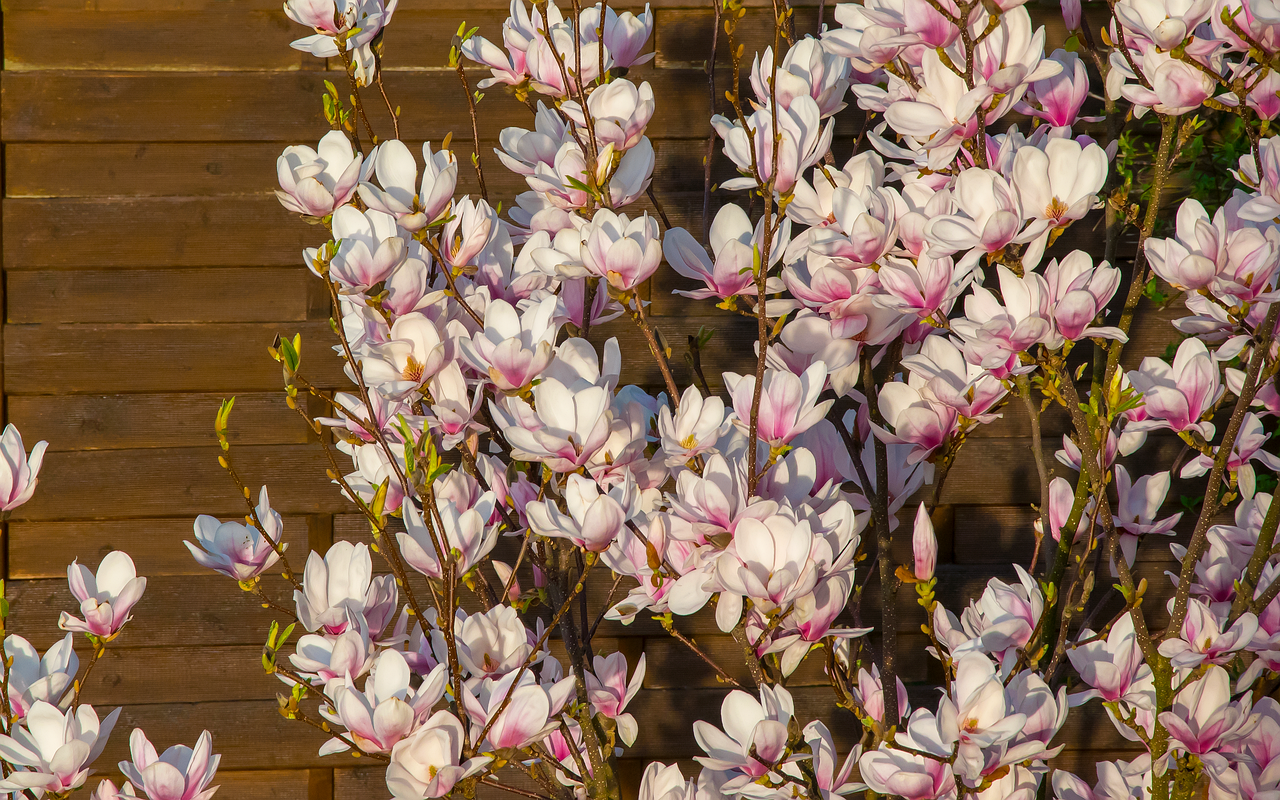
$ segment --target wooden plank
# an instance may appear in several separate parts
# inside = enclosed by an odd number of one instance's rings
[[[289,48],[289,42],[306,32],[286,17],[282,9],[256,10],[223,6],[201,11],[169,12],[138,11],[106,12],[84,9],[7,10],[4,19],[4,70],[247,70],[298,69],[303,61],[314,57]],[[218,31],[236,31],[235,35],[217,35]]]
[[[285,688],[278,679],[265,673],[261,662],[262,646],[245,646],[161,647],[153,648],[109,648],[90,673],[82,695],[85,702],[108,708],[120,705],[138,705],[158,703],[215,702],[254,700],[272,700]],[[82,664],[90,653],[87,647],[81,654]]]
[[[278,616],[261,608],[257,600],[239,589],[236,582],[227,577],[210,574],[196,576],[150,576],[143,598],[135,607],[132,620],[111,647],[200,647],[215,642],[220,646],[262,646],[270,621]],[[72,597],[64,580],[12,581],[7,590],[13,608],[10,629],[28,638],[35,646],[44,649],[65,635],[56,627],[60,611],[76,611],[78,605]],[[282,580],[264,581],[265,590],[278,602],[292,606],[289,593],[281,589]],[[96,569],[96,561],[88,565]]]
[[[309,796],[308,789],[311,775],[319,770],[272,770],[236,771],[219,769],[211,785],[220,787],[217,796],[239,800],[317,800]],[[102,779],[111,778],[119,788],[123,780],[104,755],[97,763],[97,767],[102,773],[91,776],[85,786],[86,797]],[[127,740],[128,732],[118,727],[113,739],[118,737]],[[153,741],[161,751],[169,743]],[[189,746],[194,743],[195,736],[189,736],[185,741]],[[221,766],[227,766],[225,758]]]
[[[54,522],[13,522],[9,529],[10,579],[63,578],[72,559],[94,566],[112,550],[123,550],[133,557],[139,574],[146,576],[194,575],[209,576],[214,574],[197,563],[182,543],[184,539],[194,542],[193,517],[158,519]],[[286,553],[301,566],[305,562],[308,546],[307,518],[300,516],[284,516]],[[241,518],[231,514],[223,514],[221,520],[244,522]]]
[[[9,418],[31,441],[48,440],[53,451],[197,446],[217,443],[211,422],[224,394],[137,394],[125,395],[16,396],[9,399]],[[235,444],[300,444],[308,441],[308,428],[295,412],[287,408],[283,391],[271,393],[247,393],[237,395],[228,438]]]
[[[6,198],[97,197],[180,197],[226,195],[270,195],[276,186],[275,162],[285,145],[278,143],[165,142],[132,144],[29,143],[8,145],[6,163]],[[695,139],[656,139],[653,188],[660,197],[672,192],[701,191],[703,184],[702,164],[706,142]],[[504,168],[493,153],[497,141],[481,141],[481,155],[491,198],[508,200],[528,189],[524,178]],[[457,194],[478,194],[478,183],[473,170],[464,163],[458,176]],[[737,174],[729,160],[718,154],[713,163],[713,182],[719,183]],[[454,148],[465,163],[472,149],[470,139],[455,139]],[[421,140],[404,140],[416,157],[421,153]],[[516,120],[516,124],[528,127],[529,120]]]
[[[40,487],[33,499],[14,513],[14,520],[94,519],[191,516],[203,513],[234,517],[244,513],[243,500],[217,461],[220,451],[216,448],[168,448],[48,453],[40,478]],[[325,474],[330,465],[318,445],[236,447],[232,453],[238,474],[252,488],[269,481],[273,507],[282,514],[333,513],[351,509]]]
[[[32,272],[18,271],[8,274],[8,323],[87,323],[270,322],[299,321],[307,318],[307,286],[316,280],[300,263],[293,267],[212,268],[161,270],[101,270]]]
[[[283,386],[280,367],[266,351],[277,335],[303,334],[303,374],[320,387],[346,384],[338,357],[327,348],[332,334],[326,322],[312,323],[197,325],[11,325],[6,327],[5,366],[6,381],[10,394],[137,392],[265,391]]]
[[[12,234],[5,239],[3,256],[8,271],[56,267],[76,269],[171,267],[292,266],[301,264],[303,247],[321,245],[327,238],[322,230],[298,222],[273,197],[261,196],[234,200],[206,198],[4,200],[3,225]]]
[[[109,74],[11,72],[0,78],[3,107],[0,117],[8,141],[115,142],[173,141],[308,141],[327,128],[320,111],[324,80],[346,84],[341,73],[304,71],[218,74],[198,73]],[[455,98],[460,90],[455,75],[445,71],[386,72],[385,86],[394,103],[402,108],[401,129],[435,142],[451,131],[464,138],[471,122],[462,102],[440,102],[441,97]],[[656,94],[665,101],[647,130],[651,138],[702,138],[707,134],[709,117],[707,93],[687,91],[691,81],[701,81],[698,70],[658,70],[647,73]],[[486,95],[479,119],[482,139],[496,139],[502,127],[526,122],[529,112],[513,98],[493,90]],[[174,97],[200,97],[199,103],[174,104]],[[373,124],[389,129],[386,119],[374,112]]]
[[[330,767],[343,762],[335,757],[321,758],[316,754],[327,735],[301,722],[286,720],[278,714],[276,700],[124,706],[117,726],[118,734],[112,736],[102,757],[105,765],[128,757],[128,732],[137,727],[143,728],[151,741],[161,748],[177,743],[193,745],[201,730],[208,730],[212,736],[214,752],[222,754],[221,765],[229,770],[280,769],[294,770],[309,767]],[[304,791],[306,783],[303,772],[299,777]],[[315,716],[313,703],[308,710]]]
[[[656,54],[655,63],[659,68],[702,68],[711,53],[713,35],[716,31],[716,17],[711,6],[697,8],[662,9],[657,12],[654,40]],[[775,30],[773,15],[769,13],[749,13],[738,23],[734,40],[745,48],[741,64],[744,72],[750,68],[754,54],[774,46]],[[802,36],[817,29],[817,8],[800,10],[794,17],[796,33]],[[732,64],[726,33],[722,28],[718,31],[717,64],[721,69]],[[835,24],[829,10],[825,20],[830,24]],[[727,69],[719,81],[727,82],[729,74]],[[786,41],[781,39],[781,50],[787,50]],[[706,92],[705,79],[700,89]],[[728,103],[721,96],[717,102]]]

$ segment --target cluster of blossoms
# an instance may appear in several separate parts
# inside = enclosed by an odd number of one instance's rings
[[[707,241],[669,223],[651,187],[656,155],[645,129],[660,110],[651,84],[626,77],[645,60],[653,13],[513,1],[498,44],[463,28],[449,61],[465,79],[465,60],[531,109],[531,127],[502,130],[496,156],[529,187],[504,206],[486,195],[478,140],[471,158],[481,196],[457,196],[460,162],[448,143],[415,154],[397,137],[368,143],[369,119],[328,98],[332,130],[315,147],[288,147],[278,161],[281,204],[329,232],[303,259],[327,289],[350,390],[329,397],[304,377],[299,339],[275,344],[292,409],[309,395],[332,411],[307,423],[352,471],[330,477],[368,520],[374,545],[340,541],[292,571],[265,487],[245,524],[198,518],[193,556],[259,596],[263,578],[283,574],[295,601],[269,639],[263,665],[289,688],[281,712],[330,731],[321,754],[356,753],[382,764],[396,800],[466,795],[522,771],[546,798],[617,797],[616,760],[642,733],[630,706],[652,664],[593,649],[598,625],[652,617],[704,660],[712,659],[679,630],[679,618],[705,612],[740,645],[752,686],[711,663],[728,684],[719,724],[696,722],[700,776],[655,763],[643,772],[642,798],[830,799],[863,790],[911,799],[1173,797],[1206,783],[1215,797],[1269,797],[1280,788],[1274,757],[1280,707],[1269,696],[1280,673],[1280,504],[1271,505],[1280,307],[1280,139],[1262,136],[1276,112],[1280,13],[1266,0],[1118,0],[1099,47],[1077,1],[1062,8],[1079,47],[1045,54],[1045,34],[1018,0],[869,0],[835,6],[836,26],[796,40],[786,3],[775,4],[776,41],[744,68],[753,97],[729,90],[733,116],[713,116],[709,130],[738,174],[720,188],[747,195],[704,220]],[[968,436],[1018,404],[1030,415],[1040,492],[1032,564],[1016,565],[957,613],[936,600],[938,545],[932,522],[949,471]],[[753,369],[706,378],[693,352],[691,382],[682,389],[641,288],[665,263],[687,281],[677,293],[751,318],[758,331]],[[1251,133],[1233,197],[1211,214],[1195,199],[1181,203],[1169,238],[1152,236],[1193,111],[1235,114]],[[294,45],[344,62],[360,85],[375,81],[393,5],[289,2],[288,15],[317,31]],[[1193,531],[1171,546],[1177,564],[1164,632],[1148,628],[1154,602],[1133,572],[1146,536],[1174,534],[1185,514],[1164,511],[1175,480],[1206,477]],[[1051,766],[1071,710],[1098,700],[1135,757],[1097,763],[1097,784]],[[913,585],[942,682],[936,701],[912,709],[896,670],[898,592]],[[1126,371],[1121,359],[1144,287],[1157,277],[1184,294],[1179,345]],[[66,617],[63,626],[109,639],[143,589],[112,564],[109,578],[71,575],[86,620]],[[1110,168],[1124,126],[1145,117],[1161,127],[1142,215]],[[787,680],[808,660],[826,672],[846,729],[798,717]],[[1118,253],[1125,225],[1141,225],[1132,265],[1062,247],[1063,231],[1090,216],[1107,218],[1105,253]],[[664,380],[657,392],[625,383],[620,325],[637,328]],[[851,101],[868,114],[867,149],[841,162],[832,154],[834,118]],[[1041,447],[1040,412],[1056,402],[1071,419],[1054,478]],[[1145,473],[1132,458],[1152,439],[1176,436],[1184,451],[1166,471]],[[1086,133],[1091,68],[1101,74],[1107,141]],[[880,591],[879,647],[869,647],[860,598],[872,576]],[[723,0],[723,22],[738,73],[740,2]],[[891,542],[911,528],[913,563],[894,565]],[[591,614],[583,597],[609,570],[614,586]],[[217,417],[226,467],[228,402]],[[1035,118],[1027,133],[1009,122],[1013,113]],[[375,551],[391,573],[374,575]]]
[[[73,561],[67,571],[70,593],[79,604],[79,617],[63,610],[58,626],[68,634],[42,653],[20,634],[8,633],[3,638],[3,662],[0,666],[0,794],[21,798],[65,798],[86,785],[121,713],[118,707],[102,719],[93,706],[81,700],[82,683],[107,646],[121,634],[146,586],[146,578],[137,576],[133,561],[125,552],[113,551],[103,558],[95,572]],[[212,738],[207,731],[201,734],[194,749],[178,744],[159,754],[141,729],[135,728],[130,738],[130,760],[120,761],[117,768],[127,778],[118,788],[110,779],[97,782],[92,799],[143,798],[150,800],[208,800],[219,788],[210,786],[221,758],[212,752]],[[8,498],[0,508],[1,521],[33,497],[47,444],[39,441],[28,454],[17,429],[9,424],[0,437],[0,497]],[[93,648],[93,657],[83,668],[73,645],[76,632],[84,634]]]

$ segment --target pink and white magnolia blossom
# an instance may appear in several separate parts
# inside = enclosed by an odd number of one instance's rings
[[[322,137],[316,149],[303,145],[288,146],[277,160],[277,174],[280,188],[275,194],[283,206],[291,212],[316,217],[328,216],[350,201],[357,189],[364,157],[353,151],[350,140],[344,132],[334,130]]]
[[[209,800],[219,787],[208,788],[216,773],[221,756],[212,752],[212,738],[208,731],[202,731],[194,748],[183,745],[173,745],[160,755],[140,728],[135,728],[130,737],[130,761],[120,761],[118,767],[131,784],[149,800]]]
[[[515,670],[498,679],[487,678],[475,689],[463,690],[463,704],[472,723],[473,737],[487,726],[489,730],[485,740],[495,749],[522,748],[541,740],[561,723],[559,715],[574,694],[574,678],[570,676],[546,685],[539,684],[530,672]]]
[[[1095,142],[1083,146],[1074,139],[1049,139],[1042,148],[1025,146],[1018,149],[1013,162],[1013,183],[1023,210],[1032,219],[1046,220],[1056,227],[1081,219],[1098,204],[1098,195],[1108,174],[1108,159],[1106,153]]]
[[[346,729],[346,735],[336,735],[321,746],[320,755],[349,752],[353,744],[363,752],[386,754],[427,718],[432,708],[443,696],[447,679],[445,665],[438,665],[416,689],[410,687],[411,672],[405,659],[396,649],[385,649],[377,656],[362,690],[357,688],[351,675],[329,681],[323,690],[328,704],[321,706],[320,713],[328,722]]]
[[[361,199],[369,208],[393,216],[401,228],[411,232],[417,231],[439,220],[446,212],[451,202],[457,180],[457,162],[452,153],[443,149],[433,154],[429,141],[423,145],[424,168],[419,184],[417,163],[406,145],[398,140],[392,139],[378,144],[370,154],[373,175],[364,175],[358,189]],[[376,176],[379,186],[368,182],[368,177]]]
[[[58,626],[64,630],[89,634],[107,639],[112,639],[131,618],[130,612],[141,598],[147,583],[147,578],[137,576],[133,560],[123,551],[112,551],[101,561],[96,574],[74,560],[68,568],[68,581],[71,593],[79,603],[79,609],[84,618],[80,619],[65,611],[61,612]]]
[[[530,634],[513,607],[498,605],[485,612],[468,615],[460,610],[456,618],[455,633],[457,640],[459,664],[470,676],[480,678],[494,678],[519,670],[534,651]]]
[[[461,575],[465,574],[480,563],[495,547],[498,535],[498,527],[489,523],[496,510],[496,496],[490,491],[483,494],[468,508],[462,508],[451,500],[438,498],[436,504],[438,520],[429,527],[424,521],[422,512],[411,499],[402,504],[405,531],[395,534],[405,563],[415,570],[429,577],[443,578],[441,558],[431,532],[433,528],[443,539],[443,544],[449,551],[443,555],[445,560],[453,559]]]
[[[776,86],[777,106],[781,109],[789,109],[795,97],[810,96],[817,104],[820,115],[825,119],[845,108],[844,98],[849,86],[848,76],[850,65],[847,59],[826,51],[818,39],[806,35],[788,49],[774,72],[774,56],[772,47],[768,47],[753,60],[750,78],[752,88],[760,105],[769,106],[775,93],[771,88]]]
[[[989,423],[1001,415],[991,410],[1009,393],[1006,386],[985,369],[966,361],[962,352],[947,336],[929,336],[920,345],[918,353],[903,358],[902,365],[911,372],[909,380],[913,385],[918,379],[924,385],[918,389],[922,392],[926,391],[937,401],[953,408],[963,417]]]
[[[1243,419],[1231,452],[1226,461],[1226,469],[1234,475],[1243,497],[1247,499],[1254,497],[1256,489],[1255,467],[1252,462],[1256,460],[1272,473],[1280,472],[1280,457],[1261,449],[1271,439],[1260,418],[1252,412],[1247,412]],[[1202,453],[1189,460],[1180,473],[1181,478],[1196,477],[1208,473],[1213,466],[1213,459]]]
[[[385,280],[407,257],[408,248],[406,240],[401,236],[394,216],[376,210],[360,211],[355,206],[345,205],[333,212],[331,226],[337,247],[329,266],[329,274],[347,290],[353,292],[364,292]]]
[[[513,306],[502,300],[496,300],[486,308],[484,316],[485,327],[469,338],[459,339],[459,352],[471,367],[484,373],[499,391],[515,393],[528,386],[550,364],[559,325],[555,323],[557,304],[554,297],[549,297],[519,313]]]
[[[633,715],[625,712],[626,707],[639,691],[646,672],[646,656],[641,654],[630,679],[627,679],[627,661],[623,653],[614,653],[607,656],[595,656],[591,670],[585,674],[589,699],[594,712],[614,721],[618,729],[618,736],[628,748],[633,745],[639,729],[637,721]]]
[[[938,553],[938,543],[932,522],[923,502],[918,508],[913,529],[912,547],[913,553],[913,574],[918,581],[927,581],[933,579],[936,566]]]
[[[386,784],[395,800],[421,800],[448,796],[458,782],[483,770],[493,761],[493,756],[481,755],[463,761],[461,757],[464,740],[463,726],[456,717],[447,711],[439,711],[414,730],[412,734],[396,743],[391,751],[391,761],[387,769]]]
[[[1225,663],[1241,650],[1250,644],[1258,628],[1258,619],[1251,611],[1240,615],[1226,630],[1222,628],[1227,622],[1197,598],[1189,598],[1188,609],[1179,637],[1167,639],[1159,644],[1159,651],[1176,669],[1192,669],[1204,663],[1219,664]]]
[[[821,362],[815,362],[798,376],[788,371],[770,369],[765,372],[760,403],[758,437],[773,446],[786,444],[822,419],[834,400],[817,401],[824,386],[827,374],[826,366]],[[745,430],[749,424],[755,388],[756,377],[752,375],[743,376],[727,371],[723,377],[736,413],[735,424]]]
[[[651,276],[662,262],[662,249],[657,220],[645,214],[631,220],[624,214],[615,214],[608,209],[599,209],[584,230],[585,235],[582,250],[582,264],[589,274],[606,280],[613,288],[623,291],[631,290]]]
[[[588,96],[587,109],[592,118],[592,127],[600,149],[611,146],[613,152],[625,152],[639,143],[656,107],[656,103],[652,88],[646,80],[638,86],[624,78],[602,85]],[[561,112],[583,130],[587,128],[586,117],[577,101],[569,101],[560,106]]]
[[[0,515],[6,516],[15,509],[28,501],[33,495],[38,481],[37,477],[40,470],[48,443],[42,440],[33,447],[28,455],[24,448],[20,432],[11,424],[7,424],[0,438]]]
[[[758,291],[754,274],[754,251],[764,251],[763,221],[753,227],[745,211],[737,204],[727,204],[718,211],[710,227],[709,240],[713,258],[708,258],[706,251],[688,231],[678,227],[670,228],[663,236],[663,254],[673,270],[682,276],[705,284],[706,288],[672,291],[692,299],[715,297],[726,299],[735,295],[754,296]],[[790,225],[788,220],[770,242],[769,268],[773,266],[783,257],[789,237]],[[779,289],[777,278],[768,278],[766,289]]]
[[[1115,526],[1121,531],[1120,546],[1126,561],[1131,564],[1135,561],[1139,537],[1146,534],[1172,534],[1174,528],[1183,515],[1181,511],[1159,520],[1156,519],[1171,487],[1171,475],[1167,472],[1145,475],[1133,482],[1124,466],[1117,464],[1114,468],[1118,499],[1114,514]]]
[[[322,631],[329,635],[340,635],[354,624],[358,627],[362,624],[375,636],[384,629],[396,611],[398,592],[392,575],[374,577],[368,544],[338,541],[331,546],[323,558],[317,553],[311,552],[306,563],[302,590],[295,590],[294,597],[299,621],[310,632]]]
[[[1249,721],[1249,706],[1247,698],[1231,703],[1230,677],[1222,667],[1212,665],[1204,676],[1182,689],[1174,699],[1172,710],[1159,713],[1159,721],[1169,731],[1171,747],[1193,755],[1206,754],[1247,734]]]
[[[792,695],[783,687],[760,686],[758,699],[743,691],[733,690],[723,700],[720,712],[723,730],[706,721],[695,721],[693,727],[695,739],[706,755],[695,759],[706,768],[731,774],[722,790],[730,794],[777,769],[787,750],[788,726],[795,713]]]
[[[724,153],[738,168],[743,177],[732,179],[721,184],[726,190],[740,190],[768,184],[776,194],[789,192],[796,184],[802,172],[817,163],[829,148],[834,131],[833,123],[822,124],[822,111],[814,99],[807,94],[794,98],[786,108],[778,106],[776,123],[779,139],[775,150],[773,135],[775,121],[771,105],[762,105],[746,119],[751,135],[742,126],[742,121],[731,121],[720,115],[712,117],[712,125],[724,144]]]
[[[1143,397],[1147,419],[1129,424],[1129,429],[1146,431],[1168,429],[1177,432],[1194,432],[1211,441],[1215,429],[1213,423],[1204,418],[1222,396],[1224,388],[1221,384],[1218,366],[1203,342],[1193,337],[1182,341],[1171,365],[1156,357],[1145,357],[1137,370],[1127,373],[1131,384]]]
[[[367,673],[372,665],[374,649],[367,630],[359,627],[350,627],[338,636],[307,634],[299,638],[295,652],[288,659],[298,673],[323,685],[332,680],[346,678],[359,679]],[[291,681],[281,676],[287,683]]]
[[[657,421],[661,449],[668,467],[680,466],[714,448],[722,437],[727,433],[733,420],[726,416],[724,402],[718,397],[712,396],[704,398],[696,386],[689,386],[682,395],[679,406],[675,413],[666,405],[660,407]]]
[[[44,700],[38,700],[29,708],[22,721],[12,727],[9,735],[0,735],[0,759],[19,768],[0,780],[0,792],[23,795],[29,790],[37,798],[44,794],[65,795],[84,784],[90,772],[89,766],[103,751],[120,713],[118,708],[100,722],[95,710],[89,705],[80,705],[72,711],[64,712]]]
[[[908,444],[914,447],[907,463],[915,463],[926,458],[944,444],[957,427],[958,413],[956,409],[940,402],[907,383],[891,382],[881,388],[877,401],[887,428],[873,423],[872,429],[876,437],[887,443]]]
[[[609,410],[610,392],[605,386],[590,386],[571,391],[565,384],[554,378],[546,378],[532,388],[536,410],[519,398],[509,398],[503,403],[490,403],[490,411],[512,449],[513,455],[523,459],[540,461],[556,472],[570,472],[587,463],[609,436],[611,416]]]
[[[569,474],[563,493],[568,515],[560,512],[555,501],[534,502],[527,505],[526,510],[531,530],[539,535],[567,539],[590,552],[601,552],[609,547],[635,512],[635,485],[629,477],[627,482],[603,493],[595,480],[576,474]]]
[[[1151,668],[1144,663],[1131,616],[1126,613],[1112,625],[1105,637],[1099,637],[1091,630],[1083,628],[1077,637],[1080,642],[1067,649],[1068,658],[1088,689],[1070,697],[1072,704],[1079,705],[1095,698],[1108,702],[1118,702],[1151,710],[1154,697]]]
[[[4,658],[12,660],[5,672],[9,706],[13,715],[20,721],[37,701],[59,706],[66,692],[72,687],[79,668],[79,660],[73,648],[73,634],[69,633],[49,648],[43,656],[23,637],[12,633],[4,638]]]
[[[262,486],[255,515],[267,531],[259,531],[255,526],[232,522],[221,523],[214,517],[202,514],[195,519],[194,528],[197,545],[184,541],[185,545],[200,565],[243,582],[257,578],[277,563],[288,544],[282,542],[283,520],[270,506],[267,488]]]
[[[1054,259],[1045,268],[1044,277],[1049,289],[1049,302],[1051,306],[1055,330],[1064,340],[1075,341],[1086,337],[1127,340],[1127,335],[1117,327],[1093,325],[1097,318],[1105,314],[1106,307],[1119,288],[1121,276],[1120,270],[1102,262],[1095,266],[1087,253],[1077,249],[1060,260]]]

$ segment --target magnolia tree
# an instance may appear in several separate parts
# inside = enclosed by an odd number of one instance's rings
[[[640,723],[627,709],[653,664],[595,652],[599,625],[651,616],[731,686],[717,721],[694,721],[701,774],[650,763],[639,791],[645,799],[870,796],[1024,798],[1275,797],[1280,785],[1280,587],[1271,473],[1280,463],[1266,448],[1277,414],[1280,137],[1265,138],[1280,105],[1280,9],[1270,0],[1117,0],[1106,14],[1063,0],[1070,49],[1050,52],[1021,0],[877,0],[834,6],[835,23],[800,39],[785,0],[772,4],[773,43],[746,63],[737,34],[742,0],[717,0],[717,35],[727,38],[733,70],[709,143],[737,167],[712,218],[709,159],[702,231],[670,226],[650,185],[656,158],[645,128],[663,109],[641,74],[653,13],[514,0],[499,41],[462,27],[448,58],[468,94],[479,196],[457,196],[460,160],[446,142],[411,152],[381,75],[395,0],[288,0],[286,14],[315,32],[293,46],[344,64],[350,86],[323,97],[331,132],[278,158],[279,201],[317,227],[304,261],[326,288],[349,390],[330,396],[306,377],[298,338],[276,341],[288,398],[330,453],[330,478],[369,521],[373,544],[343,542],[290,564],[265,488],[256,504],[231,463],[228,401],[217,415],[224,464],[247,499],[245,524],[200,517],[191,553],[277,613],[262,663],[287,686],[279,711],[329,733],[322,754],[356,754],[381,765],[396,799],[472,796],[484,785],[535,798],[618,798],[617,758],[635,743]],[[932,511],[965,439],[1003,414],[1027,414],[1039,482],[1034,556],[961,610],[937,602]],[[750,319],[756,334],[744,374],[704,375],[696,336],[683,387],[639,290],[664,264],[697,286],[679,294]],[[1220,208],[1170,200],[1173,171],[1209,112],[1232,122],[1243,143]],[[530,110],[530,127],[503,130],[497,160],[526,180],[528,191],[491,205],[482,169],[474,66]],[[1071,773],[1052,766],[1068,718],[1100,705],[1135,754]],[[1124,359],[1135,311],[1170,286],[1188,313],[1174,322],[1168,358]],[[620,345],[597,327],[617,317],[640,330],[665,384],[659,392],[621,383]],[[786,682],[806,659],[825,670],[842,731],[798,715]],[[675,619],[705,611],[740,647],[744,669],[716,664]],[[1188,517],[1166,592],[1133,577],[1139,548],[1165,549],[1184,512]],[[926,613],[926,653],[900,653],[894,609],[899,592],[914,592]],[[912,710],[897,669],[902,658],[935,659],[942,690]],[[1050,477],[1040,419],[1054,405],[1071,421],[1057,458],[1074,477]],[[832,154],[834,118],[852,101],[867,121],[847,162]],[[1058,237],[1085,218],[1100,224],[1095,252],[1067,251]],[[1199,479],[1203,499],[1166,514],[1173,477]],[[879,646],[871,648],[859,603],[866,585],[879,592]],[[1155,432],[1183,447],[1167,465],[1143,447]],[[2,750],[24,779],[50,758]],[[147,772],[148,745],[128,778],[158,799]],[[894,564],[893,538],[912,537],[913,563]],[[1147,131],[1153,147],[1141,164],[1123,154]],[[41,712],[60,725],[68,701],[49,697]],[[72,588],[92,606],[92,580],[72,574]],[[10,699],[9,727],[34,726]],[[271,599],[281,575],[294,603]]]
[[[80,697],[86,679],[110,644],[120,636],[147,584],[146,578],[137,576],[133,561],[125,552],[113,551],[102,560],[95,572],[73,561],[67,570],[70,592],[79,605],[78,616],[63,610],[57,624],[67,635],[42,654],[22,636],[5,630],[10,607],[0,582],[0,634],[3,638],[3,664],[0,670],[0,794],[20,798],[65,798],[85,786],[121,714],[118,708],[104,718]],[[218,787],[210,787],[221,757],[213,753],[210,733],[202,732],[194,748],[178,744],[160,754],[141,729],[134,728],[129,740],[131,760],[118,762],[118,770],[127,778],[119,789],[111,780],[100,780],[93,792],[93,800],[143,797],[152,800],[204,800],[213,796]],[[0,521],[7,520],[12,511],[32,499],[48,443],[41,441],[27,454],[18,429],[9,424],[0,436]],[[83,669],[73,645],[76,633],[85,636],[92,649]]]

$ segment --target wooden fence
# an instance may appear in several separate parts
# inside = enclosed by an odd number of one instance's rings
[[[275,158],[286,144],[314,143],[325,130],[319,99],[331,66],[287,46],[304,31],[286,19],[276,0],[8,0],[3,9],[4,51],[0,137],[3,142],[3,409],[28,440],[51,442],[37,494],[9,523],[3,565],[14,607],[11,626],[43,649],[55,640],[58,611],[72,608],[64,570],[73,557],[93,565],[110,549],[127,549],[150,584],[128,630],[93,673],[85,694],[91,702],[125,706],[104,764],[125,756],[128,729],[141,724],[158,746],[187,742],[207,728],[222,755],[222,798],[306,800],[388,797],[378,769],[315,754],[324,737],[275,713],[277,681],[262,674],[258,656],[270,617],[224,578],[200,571],[181,544],[198,513],[237,517],[244,508],[217,461],[212,421],[220,398],[234,394],[233,455],[250,484],[269,482],[295,552],[365,533],[325,476],[325,458],[281,397],[279,368],[265,352],[275,334],[302,332],[307,372],[321,385],[341,385],[340,365],[328,352],[328,304],[300,263],[301,249],[321,241],[318,231],[285,213],[272,195]],[[1039,498],[1025,418],[1013,409],[965,449],[942,494],[952,524],[942,527],[945,597],[954,607],[1031,550],[1029,503]],[[658,0],[655,61],[634,74],[653,83],[660,106],[649,131],[658,152],[654,188],[673,221],[699,231],[710,102],[703,67],[714,25],[709,2]],[[403,111],[402,132],[412,142],[454,134],[455,149],[467,151],[469,125],[457,77],[442,67],[452,37],[463,19],[497,40],[507,4],[502,0],[403,0],[387,35],[387,90]],[[650,659],[645,689],[633,704],[642,731],[625,770],[631,791],[644,759],[686,760],[697,754],[688,723],[697,718],[717,720],[722,688],[707,669],[648,622],[608,629],[609,645]],[[670,296],[677,277],[665,270],[651,288],[656,323],[676,351],[679,381],[689,377],[680,361],[687,335],[705,324],[719,329],[706,369],[714,376],[750,351],[751,331],[740,319]],[[502,170],[489,150],[503,126],[528,124],[527,110],[495,88],[482,102],[481,134],[491,194],[509,201],[523,184]],[[1098,713],[1072,721],[1066,763],[1082,762],[1126,745]],[[795,685],[797,710],[829,718],[843,741],[855,730],[851,716],[834,716],[819,667],[805,666]],[[914,598],[904,596],[900,610],[905,678],[923,685],[930,679]],[[626,380],[655,385],[659,379],[635,330],[616,322],[610,328],[624,343]],[[748,53],[763,45],[772,22],[767,0],[755,0],[742,29]],[[1151,319],[1138,332],[1134,356],[1163,350],[1164,320]],[[688,627],[712,653],[729,647],[708,620],[694,618]],[[855,113],[839,127],[838,155],[846,157],[860,121]],[[797,10],[798,29],[814,30],[817,3]],[[1169,565],[1156,556],[1137,571],[1154,579]],[[1053,417],[1046,448],[1055,449],[1063,421]],[[713,165],[718,181],[732,172],[719,151]],[[389,119],[374,105],[372,119],[386,136]],[[474,175],[462,169],[462,191],[474,190]],[[1092,232],[1082,228],[1071,241],[1088,243]]]

